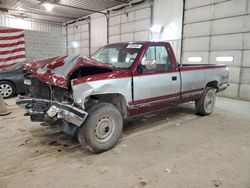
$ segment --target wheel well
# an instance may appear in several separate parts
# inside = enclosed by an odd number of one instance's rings
[[[14,87],[15,90],[16,88],[16,87],[15,83],[9,80],[0,80],[0,82],[7,82],[11,83]]]
[[[210,81],[212,82],[208,82],[206,85],[206,87],[211,87],[216,89],[217,91],[218,89],[218,81]]]
[[[123,117],[127,117],[127,102],[124,96],[120,94],[116,93],[118,94],[103,94],[91,95],[87,103],[90,103],[85,105],[87,106],[93,104],[93,101],[104,102],[112,104],[118,108],[118,109],[121,113]]]

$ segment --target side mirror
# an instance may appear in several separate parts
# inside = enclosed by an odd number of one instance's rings
[[[146,68],[144,69],[151,70],[152,70],[156,68],[156,61],[151,59],[147,59],[143,60],[141,64]]]

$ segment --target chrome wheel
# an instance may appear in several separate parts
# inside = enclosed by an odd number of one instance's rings
[[[13,89],[11,85],[6,83],[2,83],[1,85],[0,83],[0,92],[3,97],[3,98],[7,98],[12,95],[13,91]]]
[[[109,140],[112,136],[115,130],[115,126],[114,121],[113,119],[107,116],[105,116],[101,118],[97,123],[95,129],[95,137],[98,142],[103,143],[104,143]]]
[[[207,113],[211,113],[209,112],[213,111],[215,104],[215,100],[216,98],[214,90],[209,90],[206,95],[205,98],[204,103],[204,107]]]

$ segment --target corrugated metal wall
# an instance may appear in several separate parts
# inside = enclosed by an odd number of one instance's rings
[[[216,64],[222,63],[229,65],[230,78],[229,76],[230,87],[222,93],[222,96],[245,99],[246,100],[250,100],[250,42],[250,15],[249,17],[250,9],[249,0],[186,0],[185,13],[184,30],[183,53],[183,63],[193,63]]]

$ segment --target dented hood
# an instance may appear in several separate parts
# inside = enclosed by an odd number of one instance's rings
[[[23,64],[26,68],[26,70],[36,76],[39,80],[48,84],[55,85],[59,87],[66,88],[68,88],[68,80],[70,75],[77,70],[82,67],[93,67],[111,70],[115,69],[113,67],[105,64],[103,64],[93,59],[86,57],[82,57],[79,55],[67,55],[65,56],[60,56],[42,60],[32,61],[27,61]]]

